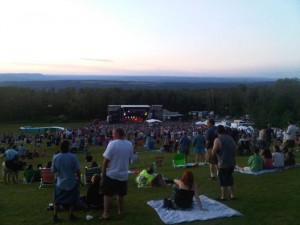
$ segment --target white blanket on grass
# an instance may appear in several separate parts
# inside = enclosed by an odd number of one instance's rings
[[[277,172],[280,170],[276,169],[265,169],[261,171],[255,172],[245,170],[241,169],[235,169],[235,172],[238,172],[246,174],[255,175],[260,175],[266,173],[270,173]]]
[[[146,203],[153,208],[157,213],[161,219],[165,224],[173,224],[185,222],[189,222],[199,220],[206,220],[220,218],[235,216],[239,216],[243,215],[240,212],[236,211],[221,203],[211,199],[203,195],[199,195],[203,207],[209,211],[201,211],[196,204],[194,200],[194,208],[190,210],[169,210],[162,207],[163,203],[163,200],[151,200]]]
[[[202,162],[198,162],[200,163],[188,163],[180,165],[178,165],[174,166],[178,168],[179,167],[185,167],[186,168],[190,167],[205,166],[209,164]]]
[[[236,167],[235,172],[238,172],[246,174],[255,175],[259,175],[267,173],[270,173],[277,172],[289,169],[295,168],[300,166],[300,164],[298,163],[294,166],[286,166],[282,168],[265,169],[261,171],[255,172],[239,169],[237,169]]]

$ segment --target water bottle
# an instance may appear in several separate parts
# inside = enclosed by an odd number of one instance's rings
[[[157,162],[153,162],[152,165],[154,171],[156,171],[156,166],[157,168],[156,163]]]

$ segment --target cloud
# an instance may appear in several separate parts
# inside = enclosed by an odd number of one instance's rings
[[[113,60],[106,59],[102,59],[88,58],[81,58],[81,60],[95,61],[104,62],[113,62]]]

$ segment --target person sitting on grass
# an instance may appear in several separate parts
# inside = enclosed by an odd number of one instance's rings
[[[273,167],[273,163],[272,154],[269,148],[267,148],[263,150],[261,154],[261,157],[262,155],[264,161],[263,166],[264,169],[272,169]]]
[[[45,166],[44,168],[51,168],[52,166],[52,161],[48,161]]]
[[[85,162],[92,162],[93,161],[93,157],[90,152],[88,152],[86,153]]]
[[[100,193],[100,186],[101,178],[99,174],[94,174],[92,178],[91,179],[91,184],[87,190],[86,201],[87,206],[91,209],[98,209],[102,207],[103,207],[103,195],[104,194]]]
[[[284,155],[281,151],[278,145],[274,145],[273,147],[273,151],[275,152],[272,153],[273,163],[273,167],[276,168],[280,168],[284,167]]]
[[[163,178],[161,174],[154,174],[154,170],[153,167],[150,167],[147,169],[142,170],[138,176],[137,176],[135,180],[139,187],[153,187],[166,186],[166,183]]]
[[[194,181],[194,177],[192,172],[190,171],[185,171],[183,174],[181,179],[174,179],[174,184],[175,182],[174,188],[172,193],[172,197],[168,199],[164,199],[163,208],[171,209],[176,210],[184,210],[191,209],[194,207],[193,202],[193,198],[195,198],[197,205],[198,206],[200,210],[205,210],[202,205],[198,192],[198,188],[195,182]]]
[[[295,161],[295,155],[291,152],[286,152],[285,157],[284,165],[287,166],[295,166],[296,162]]]
[[[236,164],[236,168],[249,172],[258,172],[262,170],[263,170],[263,163],[264,163],[263,159],[259,154],[259,148],[255,146],[254,146],[252,150],[254,153],[253,155],[248,158],[248,167],[241,167],[237,165]]]
[[[27,184],[28,183],[40,182],[41,177],[39,169],[34,170],[32,164],[30,164],[24,171],[24,180]]]
[[[91,163],[89,167],[89,168],[93,168],[98,167],[100,168],[98,164],[94,159],[92,162],[91,160]]]

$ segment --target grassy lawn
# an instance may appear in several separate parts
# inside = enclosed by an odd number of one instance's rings
[[[190,225],[201,224],[224,225],[228,224],[233,225],[272,224],[277,225],[292,224],[298,224],[299,213],[298,206],[300,202],[300,183],[299,176],[300,168],[280,172],[260,175],[256,176],[237,173],[234,174],[237,200],[224,202],[225,204],[234,209],[241,212],[243,216],[212,220],[204,221],[198,221],[187,223],[181,223]],[[49,203],[53,201],[53,188],[49,188],[39,189],[39,184],[22,184],[24,183],[4,185],[1,174],[0,181],[0,209],[1,225],[38,224],[52,224],[52,211],[45,210]],[[162,199],[171,195],[171,187],[150,188],[138,189],[135,183],[135,174],[130,174],[128,184],[128,195],[125,199],[125,204],[126,214],[121,220],[117,215],[116,201],[114,201],[111,210],[112,218],[108,221],[99,221],[98,218],[101,214],[101,210],[77,211],[76,214],[81,220],[71,223],[73,224],[91,224],[140,225],[163,224],[153,209],[145,203],[148,201]],[[172,163],[173,153],[168,153],[146,152],[141,149],[138,150],[139,162],[135,164],[131,164],[129,168],[140,170],[150,166],[156,156],[164,156],[164,166],[157,169],[158,172],[169,178],[180,177],[184,170],[183,168],[174,169]],[[200,188],[200,193],[208,197],[213,199],[219,196],[220,190],[218,181],[214,181],[208,180],[209,171],[208,166],[205,166],[191,169]],[[56,146],[52,146],[47,149],[48,153],[48,157],[38,157],[27,162],[35,166],[41,162],[43,165],[52,158],[53,153],[58,150]],[[89,146],[89,149],[98,163],[102,163],[102,156],[104,149],[100,147]],[[0,125],[0,135],[3,131],[10,132],[17,131],[20,125],[13,125],[5,129],[4,125]],[[59,217],[63,220],[58,224],[71,224],[67,218],[69,213],[65,212],[60,212]],[[239,165],[246,165],[247,156],[238,156],[237,161]],[[78,153],[79,158],[83,169],[86,164],[84,161],[84,154]],[[84,219],[87,214],[93,215],[94,219],[88,222]],[[85,196],[87,188],[83,186],[80,193]],[[300,162],[300,156],[299,152],[295,152],[297,157],[295,161]],[[40,152],[47,148],[44,142],[40,150]],[[190,161],[194,161],[194,155],[190,154]],[[25,146],[32,150],[33,146],[29,144]],[[23,173],[21,171],[19,180],[23,178]],[[5,160],[2,157],[1,163]]]

